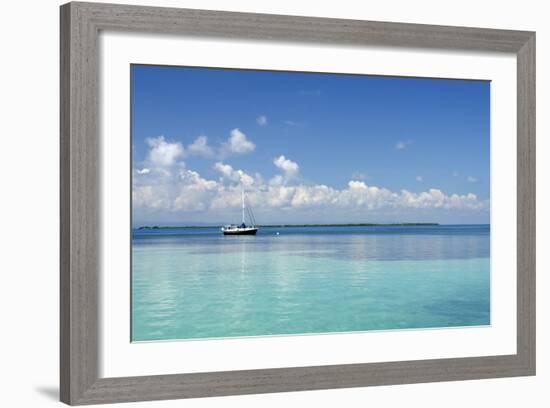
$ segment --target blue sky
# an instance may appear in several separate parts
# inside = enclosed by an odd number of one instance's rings
[[[217,69],[132,65],[133,214],[135,224],[200,224],[238,221],[238,193],[243,186],[260,222],[398,222],[429,221],[445,223],[485,223],[489,222],[490,82],[476,81]]]

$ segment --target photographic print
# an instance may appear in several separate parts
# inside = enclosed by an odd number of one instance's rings
[[[307,335],[405,329],[413,330],[490,325],[490,81],[471,80],[147,65],[133,64],[131,70],[132,219],[131,242],[131,338],[132,342],[286,335]]]

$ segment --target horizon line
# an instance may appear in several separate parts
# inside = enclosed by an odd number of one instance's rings
[[[435,222],[398,222],[394,223],[333,223],[321,224],[317,223],[287,224],[282,223],[262,224],[254,225],[263,228],[279,228],[302,227],[342,227],[365,226],[441,226],[464,225],[490,225],[490,223],[467,223],[463,224],[459,223],[455,223],[443,224]],[[222,227],[226,224],[214,224],[210,225],[148,225],[132,226],[132,229],[170,229],[217,228]]]

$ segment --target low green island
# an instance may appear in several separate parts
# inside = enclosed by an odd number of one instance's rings
[[[358,227],[397,226],[437,226],[441,224],[437,223],[424,223],[419,222],[415,223],[347,223],[337,224],[339,223],[331,224],[278,224],[258,225],[259,228],[296,228],[329,227]],[[195,226],[191,225],[179,226],[158,226],[141,226],[137,228],[138,230],[161,229],[198,229],[219,228],[223,225],[213,225]]]

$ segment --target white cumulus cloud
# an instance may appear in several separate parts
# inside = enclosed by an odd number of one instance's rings
[[[165,140],[164,136],[160,136],[155,138],[147,138],[146,141],[150,148],[148,159],[151,164],[156,166],[167,167],[175,164],[176,160],[182,156],[184,152],[184,148],[180,142],[169,142]]]
[[[187,151],[191,154],[200,156],[208,158],[215,156],[214,150],[208,143],[208,139],[206,135],[202,135],[197,137],[194,142],[187,147]]]
[[[247,138],[245,134],[236,127],[235,129],[231,130],[229,139],[227,141],[224,146],[225,153],[242,154],[249,153],[255,150],[255,144]]]
[[[278,157],[274,158],[273,162],[275,166],[282,170],[286,178],[289,179],[297,175],[299,171],[299,165],[295,162],[291,160],[286,158],[283,154]]]
[[[234,171],[231,165],[225,164],[221,162],[217,162],[214,166],[214,169],[221,173],[224,177],[231,179]]]
[[[222,162],[217,162],[214,166],[215,170],[221,173],[223,179],[238,183],[239,183],[243,186],[252,186],[255,182],[255,178],[241,170],[235,170],[231,165],[225,164]]]

